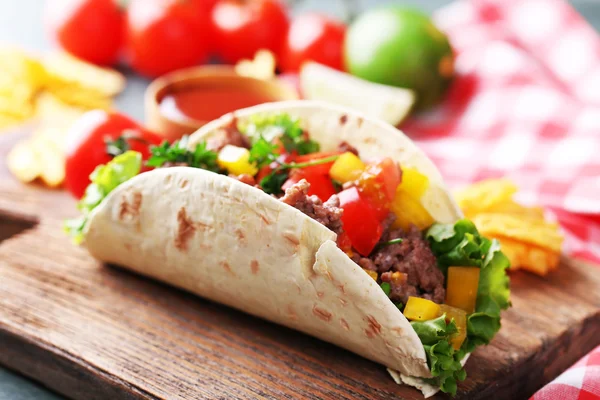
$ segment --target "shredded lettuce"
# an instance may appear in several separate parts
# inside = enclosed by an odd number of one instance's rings
[[[90,176],[91,182],[77,206],[82,213],[80,217],[65,221],[64,228],[68,235],[71,236],[74,243],[79,244],[83,239],[83,232],[88,220],[89,215],[93,209],[97,207],[107,195],[119,185],[139,174],[141,169],[142,159],[140,152],[128,151],[115,157],[107,164],[97,166]]]
[[[473,351],[477,346],[489,343],[500,328],[500,312],[510,306],[509,295],[510,295],[509,282],[506,270],[509,266],[509,261],[501,251],[499,243],[495,240],[490,240],[480,235],[473,223],[465,219],[452,224],[435,224],[427,231],[426,236],[437,259],[439,268],[446,274],[449,266],[473,266],[481,268],[476,307],[475,311],[467,317],[467,337],[461,348],[457,352],[449,342],[457,330],[454,320],[447,324],[444,316],[428,321],[411,323],[424,347],[433,377],[429,382],[440,387],[443,392],[456,395],[457,382],[465,379],[466,373],[460,362],[465,355]]]

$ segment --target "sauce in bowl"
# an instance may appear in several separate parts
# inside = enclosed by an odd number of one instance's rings
[[[173,141],[179,139],[182,135],[191,134],[203,125],[228,113],[239,109],[258,105],[263,103],[298,99],[298,94],[292,87],[275,79],[267,81],[238,75],[232,66],[214,65],[205,65],[172,72],[156,79],[148,87],[145,94],[146,127],[162,135],[166,140]]]
[[[185,88],[165,94],[160,101],[159,106],[160,112],[166,117],[174,121],[183,122],[189,122],[190,120],[201,121],[206,121],[215,119],[229,112],[239,109],[278,100],[265,93],[242,90],[231,87],[216,86],[212,87],[192,87]]]

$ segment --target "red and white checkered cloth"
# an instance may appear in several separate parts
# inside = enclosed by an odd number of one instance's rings
[[[564,0],[460,0],[435,14],[436,24],[448,34],[456,53],[457,78],[443,104],[428,114],[413,118],[403,124],[402,129],[420,145],[439,167],[447,182],[453,188],[486,178],[508,176],[520,186],[519,201],[528,204],[540,204],[553,211],[565,232],[565,252],[569,255],[600,263],[600,38],[593,28]],[[560,399],[600,399],[600,347],[535,395],[535,400]]]

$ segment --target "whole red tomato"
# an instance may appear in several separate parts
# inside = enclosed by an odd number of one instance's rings
[[[342,23],[324,15],[313,13],[309,13],[298,16],[292,20],[280,53],[279,61],[282,72],[298,72],[304,62],[312,60],[339,70],[343,70],[343,46],[346,30],[346,26]]]
[[[66,147],[66,169],[65,186],[76,198],[81,198],[90,182],[89,176],[98,165],[105,164],[112,159],[112,155],[107,152],[107,142],[114,141],[123,136],[125,140],[125,144],[129,149],[140,152],[145,161],[150,155],[149,146],[161,144],[162,140],[159,136],[142,128],[139,124],[128,117],[121,114],[99,110],[94,110],[84,114],[73,124],[68,133]]]
[[[206,59],[211,46],[210,42],[211,38],[210,19],[206,0],[132,0],[127,11],[126,44],[126,56],[132,68],[139,73],[150,77],[154,77],[178,69],[192,66]]]
[[[215,38],[215,48],[217,53],[224,62],[234,63],[244,58],[252,58],[259,49],[268,49],[277,54],[282,44],[284,36],[289,24],[285,6],[280,0],[221,0],[214,7],[212,13],[212,22]]]
[[[51,36],[67,51],[77,57],[95,64],[106,65],[114,64],[118,59],[123,42],[124,10],[119,6],[119,2],[114,0],[49,0],[46,4],[44,19]]]

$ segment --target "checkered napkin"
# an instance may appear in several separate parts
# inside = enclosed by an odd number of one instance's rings
[[[457,56],[456,65],[457,78],[443,104],[430,113],[411,119],[401,126],[437,164],[451,188],[487,178],[508,176],[520,186],[518,200],[526,204],[541,204],[554,212],[565,233],[565,250],[568,255],[583,258],[600,263],[600,37],[568,3],[561,0],[460,0],[435,14],[437,25],[449,35]],[[561,399],[600,399],[600,346],[534,396],[534,400]]]
[[[431,112],[409,120],[401,127],[436,163],[451,188],[492,177],[507,176],[515,181],[521,189],[516,199],[525,204],[540,204],[554,211],[565,232],[565,249],[567,254],[600,263],[600,37],[568,3],[558,0],[460,0],[435,14],[437,25],[448,33],[456,53],[456,79],[444,103]]]

